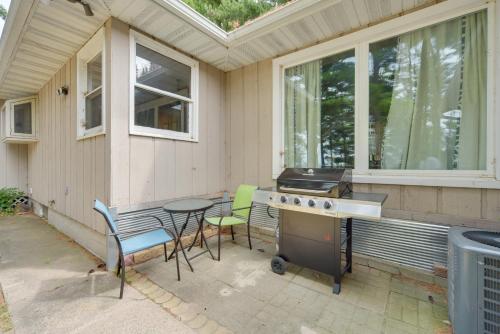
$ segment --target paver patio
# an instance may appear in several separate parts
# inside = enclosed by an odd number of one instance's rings
[[[123,301],[118,299],[120,280],[114,275],[97,268],[99,261],[71,240],[55,230],[42,220],[32,215],[0,218],[0,283],[3,289],[15,333],[159,333],[192,333],[191,329],[183,324],[135,289],[126,287]]]
[[[330,277],[291,265],[283,277],[272,273],[268,262],[274,251],[274,243],[253,239],[254,248],[251,252],[246,246],[246,237],[238,233],[235,243],[225,237],[220,263],[205,256],[193,260],[194,273],[190,272],[186,264],[181,260],[181,282],[176,281],[175,261],[164,262],[160,257],[128,269],[124,300],[118,300],[119,281],[116,277],[97,268],[99,261],[73,242],[35,216],[0,217],[0,279],[16,333],[186,333],[194,331],[202,333],[342,333],[448,333],[446,291],[438,286],[365,266],[355,265],[353,274],[349,274],[343,279],[341,295],[332,295]],[[213,237],[209,242],[214,248],[216,241]]]
[[[134,267],[141,273],[191,306],[188,310],[195,310],[237,333],[434,333],[448,333],[449,329],[447,318],[446,291],[442,287],[360,265],[355,266],[352,274],[347,274],[342,283],[341,295],[332,295],[330,277],[291,265],[285,276],[275,275],[270,268],[270,259],[275,251],[274,243],[253,239],[254,250],[250,251],[246,245],[246,237],[240,234],[235,243],[228,239],[223,244],[221,262],[214,261],[205,255],[192,261],[195,272],[190,272],[186,264],[181,265],[181,283],[171,279],[175,276],[175,263],[164,263],[160,257]],[[209,242],[215,250],[216,241],[213,237]]]

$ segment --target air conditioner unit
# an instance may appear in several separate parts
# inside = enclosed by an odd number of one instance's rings
[[[448,239],[448,297],[449,317],[455,334],[490,333],[500,333],[500,232],[491,232],[482,230],[458,227],[454,227],[449,230]]]

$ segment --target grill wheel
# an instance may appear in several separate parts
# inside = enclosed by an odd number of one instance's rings
[[[274,256],[271,261],[271,268],[274,273],[282,275],[286,272],[287,263],[286,262],[282,257],[278,256]]]

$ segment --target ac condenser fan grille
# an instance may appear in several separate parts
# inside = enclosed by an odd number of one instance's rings
[[[489,333],[500,334],[500,260],[495,258],[485,257],[484,260],[484,290],[483,294],[484,300],[483,305],[484,309],[484,327],[485,333]]]

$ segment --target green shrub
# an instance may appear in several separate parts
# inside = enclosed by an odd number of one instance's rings
[[[24,192],[21,191],[15,188],[4,188],[0,189],[0,214],[13,214],[15,211],[15,206],[14,204],[17,198],[24,196]]]

